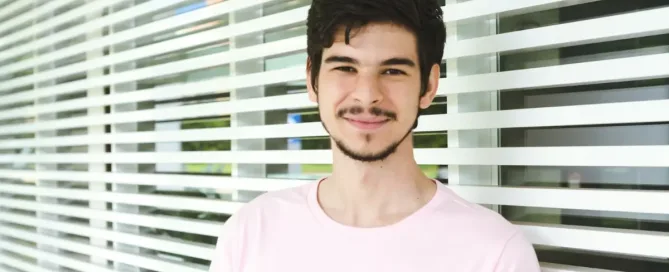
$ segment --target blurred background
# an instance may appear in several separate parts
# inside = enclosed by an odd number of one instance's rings
[[[331,169],[330,144],[314,105],[306,98],[305,71],[306,48],[305,21],[310,0],[0,0],[0,271],[207,271],[221,224],[243,204],[268,191],[301,185],[327,175]],[[669,271],[669,19],[669,0],[442,0],[448,34],[438,97],[421,118],[414,137],[417,161],[428,176],[440,180],[465,198],[494,210],[522,228],[535,246],[544,271]]]

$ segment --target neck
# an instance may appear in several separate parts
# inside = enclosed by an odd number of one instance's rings
[[[323,181],[318,190],[319,202],[327,214],[335,220],[346,225],[365,227],[374,227],[392,224],[404,218],[422,207],[432,198],[436,189],[435,183],[425,176],[415,161],[413,154],[413,145],[411,137],[407,137],[394,153],[384,160],[375,162],[362,162],[351,159],[336,148],[333,148],[333,171],[330,177]]]

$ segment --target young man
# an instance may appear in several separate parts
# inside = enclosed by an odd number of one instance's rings
[[[330,135],[333,148],[333,170],[329,177],[301,187],[266,193],[246,205],[224,224],[210,268],[210,272],[360,272],[457,271],[536,272],[540,270],[534,250],[519,229],[494,212],[466,201],[422,173],[413,157],[412,131],[416,126],[419,110],[429,106],[436,94],[445,39],[445,31],[440,7],[436,0],[313,0],[307,21],[308,35],[307,85],[310,99],[317,102],[322,123]]]

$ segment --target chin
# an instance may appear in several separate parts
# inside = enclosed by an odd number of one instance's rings
[[[396,140],[392,140],[394,129],[389,126],[384,126],[383,128],[372,131],[362,131],[351,127],[346,124],[339,126],[335,125],[336,130],[329,130],[325,122],[320,122],[328,133],[333,143],[332,149],[337,148],[345,155],[354,160],[365,162],[372,162],[381,161],[394,154],[402,142],[412,133],[410,129],[403,136]]]
[[[362,152],[380,152],[389,146],[393,144],[392,140],[387,138],[387,133],[367,133],[354,132],[345,134],[346,136],[337,138],[348,147],[354,150]]]
[[[336,139],[335,140],[338,149],[345,155],[350,158],[357,161],[366,162],[375,162],[384,160],[391,155],[396,152],[399,143],[388,143],[385,145],[374,145],[359,143],[355,145],[351,145],[351,143],[339,141]]]

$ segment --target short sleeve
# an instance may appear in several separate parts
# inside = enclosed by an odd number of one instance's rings
[[[494,271],[497,272],[539,272],[541,271],[535,250],[530,242],[526,238],[521,231],[517,231],[507,242],[501,254]]]
[[[239,215],[235,214],[228,219],[223,225],[217,241],[214,253],[211,259],[212,260],[210,265],[209,272],[238,272],[236,266],[238,262],[240,253],[239,244],[239,238],[242,233],[238,233],[241,229],[239,225],[240,223]]]

